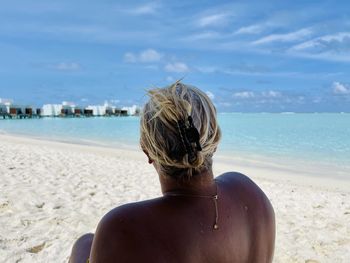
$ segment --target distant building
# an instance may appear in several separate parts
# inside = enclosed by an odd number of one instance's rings
[[[0,104],[12,104],[13,102],[13,100],[11,99],[0,98]]]
[[[46,117],[59,116],[61,113],[61,111],[63,107],[61,104],[44,104],[41,111],[41,116],[48,116]]]
[[[11,104],[7,107],[9,107],[9,114],[14,115],[33,115],[33,114],[35,111],[33,107],[29,105],[28,105]]]
[[[76,105],[72,102],[63,101],[62,104],[45,104],[40,108],[34,108],[29,105],[23,105],[13,104],[13,101],[8,99],[0,99],[0,112],[4,117],[8,114],[22,118],[41,116],[49,117],[64,116],[77,116],[75,117],[84,116],[124,116],[133,115],[131,116],[139,115],[141,109],[136,105],[129,107],[125,107],[121,108],[113,106],[106,101],[103,105],[90,105],[86,107],[81,107]]]
[[[0,102],[0,114],[3,114],[8,113],[7,106],[3,103]]]
[[[135,116],[140,114],[140,107],[136,105],[134,105],[130,107],[124,107],[121,109],[125,111],[126,110],[128,115],[130,115]]]
[[[62,104],[61,115],[65,116],[69,115],[73,115],[75,111],[76,105],[72,102],[63,101]]]
[[[104,105],[90,105],[84,109],[91,111],[93,116],[98,116],[113,115],[115,112],[115,107],[114,107],[110,105],[106,102],[105,101]]]
[[[93,110],[86,108],[84,108],[83,112],[85,116],[89,117],[93,116]]]
[[[75,106],[74,111],[74,115],[78,117],[82,115],[83,113],[84,115],[84,108],[77,106]]]
[[[41,116],[45,116],[49,117],[56,116],[62,116],[72,115],[76,113],[75,110],[76,108],[80,110],[81,113],[82,111],[82,109],[81,108],[76,106],[75,104],[71,102],[63,101],[62,104],[44,104],[41,110]]]
[[[27,105],[28,106],[24,106],[24,110],[23,112],[24,114],[32,116],[32,115],[36,114],[36,109],[34,107]]]
[[[9,99],[4,99],[0,98],[0,113],[10,113],[10,108],[13,103],[13,100]]]
[[[103,105],[105,113],[103,114],[105,115],[109,115],[107,116],[113,115],[115,111],[115,107],[111,105],[106,101],[105,101],[104,105]]]
[[[103,106],[91,105],[90,105],[84,109],[89,110],[87,111],[92,112],[92,115],[95,116],[99,116],[104,115],[105,112]]]

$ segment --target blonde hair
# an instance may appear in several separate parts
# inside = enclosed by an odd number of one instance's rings
[[[207,169],[211,168],[212,162],[212,156],[218,145],[221,135],[220,129],[217,122],[216,115],[216,110],[213,104],[206,94],[200,90],[194,87],[185,85],[178,81],[167,87],[148,90],[149,100],[145,105],[141,117],[140,133],[141,135],[140,140],[141,148],[146,151],[150,158],[156,162],[163,174],[178,178],[189,178],[203,169]],[[190,115],[192,117],[194,127],[199,131],[199,140],[202,150],[200,151],[194,150],[194,158],[189,158],[189,154],[184,150],[184,146],[178,126],[178,121],[184,121],[185,123]]]

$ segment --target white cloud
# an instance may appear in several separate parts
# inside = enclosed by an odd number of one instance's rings
[[[167,82],[174,82],[174,78],[171,76],[167,76],[166,79]]]
[[[142,50],[139,54],[135,54],[131,52],[128,52],[124,54],[124,62],[129,63],[135,63],[139,62],[146,63],[156,62],[160,61],[163,55],[155,50],[153,49],[147,49],[143,51]]]
[[[277,91],[269,90],[271,91],[268,91],[262,92],[262,96],[264,97],[273,98],[281,97],[281,93]]]
[[[343,84],[339,82],[333,82],[332,87],[333,93],[335,94],[339,94],[343,95],[346,94],[350,94],[350,87],[347,85]]]
[[[146,69],[151,70],[158,70],[159,68],[159,66],[157,65],[149,65],[149,64],[143,67]]]
[[[306,52],[289,52],[289,55],[311,59],[322,60],[327,61],[346,62],[350,62],[350,53],[348,52],[337,53],[330,51],[327,51],[318,53]]]
[[[203,67],[196,67],[196,71],[197,70],[202,73],[213,73],[221,71],[220,69],[214,66],[205,66]]]
[[[252,25],[250,26],[242,27],[237,30],[234,34],[256,34],[260,33],[263,29],[264,28],[260,25]]]
[[[225,107],[231,107],[232,105],[232,103],[226,102],[220,102],[219,105]]]
[[[12,104],[13,102],[13,100],[12,99],[0,98],[0,103],[5,104]]]
[[[203,32],[195,34],[192,34],[183,38],[183,40],[188,41],[206,40],[213,39],[221,38],[223,36],[217,32],[211,31],[206,31],[208,32]]]
[[[61,71],[76,71],[81,69],[81,67],[79,63],[73,62],[61,62],[54,65],[49,66],[50,68]]]
[[[350,32],[343,32],[331,35],[327,35],[310,40],[294,46],[289,50],[295,51],[308,50],[318,48],[318,49],[322,49],[341,48],[342,43],[343,44],[349,49],[350,49]]]
[[[248,91],[244,91],[242,92],[237,92],[233,94],[233,97],[246,99],[255,97],[255,96],[254,92]]]
[[[189,67],[184,63],[180,62],[173,62],[175,63],[170,63],[166,64],[166,65],[164,69],[169,72],[173,72],[182,73],[187,72],[189,71]]]
[[[208,91],[205,92],[208,97],[212,100],[214,100],[215,96],[212,92]]]
[[[200,27],[215,26],[219,26],[227,24],[229,18],[229,14],[225,13],[217,13],[215,14],[205,15],[198,19],[197,24]]]
[[[120,103],[120,100],[116,99],[111,99],[110,102],[112,104],[116,104]]]
[[[304,104],[305,102],[305,97],[303,96],[298,96],[296,100],[296,103],[300,104]]]
[[[155,62],[159,61],[162,57],[162,54],[153,49],[147,49],[140,53],[139,58],[140,61],[143,62]]]
[[[135,63],[137,60],[136,55],[132,54],[134,53],[128,52],[124,54],[124,62],[131,63]]]
[[[308,28],[303,28],[305,29],[300,29],[300,30],[289,33],[283,34],[275,34],[269,35],[252,42],[252,44],[256,45],[265,44],[278,41],[283,42],[289,42],[299,40],[306,37],[311,35],[312,34],[312,30]]]
[[[152,2],[151,3],[147,3],[143,5],[138,6],[132,9],[127,10],[127,14],[128,13],[136,15],[140,15],[155,14],[159,8],[160,7],[158,3]]]
[[[312,102],[314,103],[318,103],[322,102],[322,98],[320,97],[317,97],[313,98]]]

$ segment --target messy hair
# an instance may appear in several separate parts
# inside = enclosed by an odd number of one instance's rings
[[[217,122],[215,107],[207,95],[197,88],[183,84],[179,80],[173,84],[164,88],[156,88],[148,91],[149,100],[145,105],[141,114],[140,129],[140,140],[141,148],[148,153],[149,157],[156,162],[163,174],[177,178],[189,178],[204,169],[210,169],[212,164],[212,157],[218,145],[221,136],[221,132]],[[194,149],[194,158],[190,158],[188,153],[184,147],[182,138],[178,126],[179,121],[187,122],[186,121],[190,115],[192,119],[194,127],[198,130],[201,150]]]

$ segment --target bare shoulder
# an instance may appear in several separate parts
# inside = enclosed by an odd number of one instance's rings
[[[252,253],[252,258],[250,258],[250,262],[272,262],[275,238],[275,216],[273,208],[268,198],[259,186],[253,182],[250,178],[243,174],[235,172],[229,172],[217,177],[217,181],[224,191],[225,195],[231,200],[231,203],[235,203],[237,207],[242,207],[247,213],[246,221],[249,226],[250,232],[254,241],[252,246],[256,249],[256,253]]]
[[[142,249],[146,247],[145,241],[147,238],[147,227],[145,227],[151,219],[152,211],[152,206],[156,205],[157,201],[156,199],[152,200],[128,204],[115,208],[109,212],[102,218],[97,227],[92,246],[90,257],[90,263],[101,262],[115,262],[117,257],[122,262],[131,262],[137,260],[137,255],[142,254]],[[144,246],[137,246],[141,244]]]
[[[221,184],[229,195],[236,200],[243,202],[251,207],[253,207],[256,212],[261,214],[262,213],[271,218],[274,217],[274,212],[271,204],[268,198],[260,187],[255,183],[247,176],[241,173],[235,172],[229,172],[218,176],[216,180]]]
[[[221,175],[216,178],[217,181],[223,182],[226,184],[234,186],[241,186],[239,187],[245,186],[249,187],[256,188],[257,186],[249,177],[241,173],[237,172],[227,172]]]
[[[216,179],[221,185],[234,194],[238,194],[243,197],[247,195],[248,195],[250,199],[254,198],[261,199],[268,201],[267,197],[257,184],[252,181],[249,177],[241,173],[237,172],[227,172],[217,177]]]

